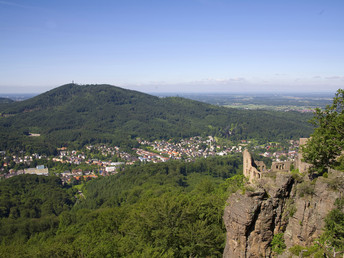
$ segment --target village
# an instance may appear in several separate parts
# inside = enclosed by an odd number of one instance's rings
[[[0,151],[0,179],[23,174],[50,175],[54,174],[60,177],[64,183],[71,183],[76,184],[82,181],[87,181],[98,177],[111,175],[123,170],[126,166],[143,163],[153,162],[154,163],[165,162],[169,160],[182,160],[186,162],[191,162],[198,158],[207,158],[213,156],[221,156],[232,155],[236,153],[242,153],[247,147],[252,152],[264,157],[270,158],[274,161],[294,161],[298,153],[299,141],[295,140],[290,140],[283,144],[279,143],[256,144],[252,141],[243,140],[235,144],[225,143],[220,144],[216,137],[208,136],[206,137],[197,136],[177,141],[167,141],[163,140],[151,142],[146,140],[137,139],[140,147],[132,149],[130,153],[122,150],[119,146],[93,145],[87,145],[81,150],[69,150],[66,147],[58,148],[58,155],[51,157],[35,153],[31,154],[20,152],[16,154]]]

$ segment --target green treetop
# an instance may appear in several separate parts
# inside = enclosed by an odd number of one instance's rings
[[[313,164],[314,168],[321,173],[323,173],[329,168],[337,167],[339,158],[342,153],[344,145],[344,89],[339,89],[335,95],[332,105],[327,107],[323,110],[318,107],[315,111],[315,115],[311,122],[317,127],[306,145],[302,148],[304,160],[309,163]]]

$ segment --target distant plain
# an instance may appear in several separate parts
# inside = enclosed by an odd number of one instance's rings
[[[150,93],[159,97],[176,96],[199,101],[215,105],[233,108],[246,109],[250,109],[254,110],[261,109],[279,111],[287,111],[312,112],[316,107],[323,108],[327,105],[331,104],[334,93],[232,93],[234,94],[226,93],[164,93]]]

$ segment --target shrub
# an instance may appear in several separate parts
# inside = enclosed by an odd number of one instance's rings
[[[342,188],[343,186],[343,180],[339,178],[331,178],[333,179],[328,179],[327,183],[330,188],[331,189],[335,191]]]
[[[296,204],[292,204],[289,208],[289,216],[292,217],[293,217],[297,210],[296,206],[294,205]]]
[[[300,172],[299,174],[299,170],[292,170],[291,173],[292,176],[295,181],[299,183],[302,182],[303,178],[303,176]]]
[[[245,188],[246,191],[250,192],[254,192],[255,190],[256,189],[252,186],[248,185],[246,185]]]
[[[299,256],[300,252],[305,249],[305,248],[299,245],[296,245],[290,248],[289,249],[290,252],[294,255],[295,255]]]
[[[286,248],[286,245],[284,241],[284,237],[283,233],[279,233],[274,235],[271,243],[272,251],[278,254],[282,254]]]
[[[314,245],[306,247],[300,246],[301,245],[296,245],[288,249],[294,255],[301,257],[310,257],[318,258],[325,257],[324,255],[324,251],[321,247],[316,244],[314,244]]]
[[[306,195],[313,195],[314,193],[314,184],[312,184],[308,182],[304,182],[300,184],[299,184],[297,188],[299,196],[300,197],[304,197]]]

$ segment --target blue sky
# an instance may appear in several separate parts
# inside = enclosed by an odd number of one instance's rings
[[[23,92],[42,92],[72,81],[82,84],[95,83],[105,83],[146,92],[231,92],[254,91],[333,91],[344,86],[344,0],[291,0],[287,1],[267,0],[116,0],[48,0],[0,0],[0,93]]]

